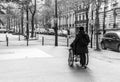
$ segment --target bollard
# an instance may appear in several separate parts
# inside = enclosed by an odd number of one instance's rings
[[[9,45],[8,41],[8,37],[6,35],[6,39],[7,47]]]
[[[28,36],[26,36],[27,40],[27,47],[29,44],[29,40]]]
[[[19,35],[19,39],[18,39],[20,42],[20,33]]]
[[[42,45],[44,45],[44,37],[42,37]]]
[[[69,47],[69,36],[67,36],[67,47]]]

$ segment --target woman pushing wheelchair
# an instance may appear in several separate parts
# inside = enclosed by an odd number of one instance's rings
[[[76,63],[78,60],[78,58],[81,60],[79,61],[82,67],[85,67],[88,63],[88,57],[87,59],[88,53],[88,45],[90,41],[89,37],[87,33],[85,33],[84,28],[85,27],[79,27],[79,32],[76,36],[75,40],[71,43],[70,47],[71,47],[69,55],[68,62],[70,66],[74,66],[73,65],[74,60]],[[72,53],[71,51],[72,49]]]

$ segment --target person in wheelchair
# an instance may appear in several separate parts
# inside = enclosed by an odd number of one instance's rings
[[[79,54],[80,58],[80,62],[82,66],[84,66],[86,62],[86,61],[85,57],[86,59],[85,54],[88,53],[88,45],[90,41],[89,37],[87,33],[85,33],[84,28],[85,27],[79,27],[79,31],[75,38],[75,40],[71,43],[70,47],[72,48],[74,56],[75,54],[76,56],[75,61],[77,61],[77,57]]]

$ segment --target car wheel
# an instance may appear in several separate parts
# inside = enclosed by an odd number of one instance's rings
[[[120,45],[118,45],[118,52],[120,52]]]
[[[103,50],[108,49],[106,48],[104,43],[101,43],[101,47]]]

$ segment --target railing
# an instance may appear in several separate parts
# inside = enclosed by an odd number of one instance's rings
[[[37,46],[47,46],[45,45],[54,46],[55,44],[55,36],[53,35],[48,35],[38,34],[36,39],[34,38],[29,38],[29,41],[28,46],[36,45]],[[4,37],[7,39],[5,41],[1,41],[0,43],[0,47],[1,47],[5,46],[4,47],[8,46],[6,47],[15,46],[27,46],[27,41],[25,37],[21,35],[22,36],[16,35],[12,35],[14,36],[8,36]],[[64,46],[69,47],[69,46],[73,40],[75,38],[73,37],[68,37],[58,36],[58,46]],[[20,41],[19,39],[20,37]]]

